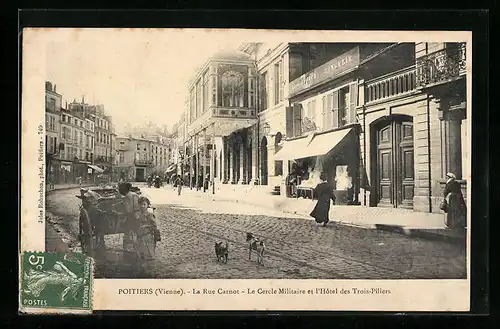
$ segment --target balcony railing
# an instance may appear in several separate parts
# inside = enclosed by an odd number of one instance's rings
[[[98,157],[95,157],[94,161],[97,163],[112,163],[113,160],[112,157],[100,156],[96,156]]]
[[[256,118],[256,110],[252,108],[238,107],[218,107],[212,106],[210,110],[211,110],[213,115],[219,117],[245,118]]]
[[[417,59],[417,86],[420,88],[442,83],[456,79],[465,74],[466,70],[466,43],[459,43],[454,47],[450,47],[450,43],[445,49],[429,54]]]
[[[144,159],[136,159],[134,162],[136,165],[147,166],[152,164],[153,162],[152,160]]]
[[[410,92],[416,90],[416,76],[415,67],[411,66],[402,70],[394,72],[367,82],[365,95],[366,99],[366,103],[375,102],[375,101],[388,99],[392,97],[399,96]]]

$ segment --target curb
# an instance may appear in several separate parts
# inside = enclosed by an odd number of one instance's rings
[[[409,236],[428,240],[444,242],[455,244],[465,245],[466,235],[463,235],[443,229],[435,230],[408,228],[396,225],[379,224],[375,224],[375,229],[383,231],[391,232]]]

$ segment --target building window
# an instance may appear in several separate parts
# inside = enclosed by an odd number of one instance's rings
[[[268,91],[267,87],[268,85],[268,74],[269,73],[265,72],[261,74],[260,79],[260,107],[261,111],[263,111],[267,109],[268,105],[268,97],[267,99]]]
[[[119,155],[119,161],[120,163],[124,163],[124,153],[120,152]]]
[[[317,121],[316,104],[316,100],[311,100],[308,104],[308,115],[313,123],[316,125],[317,125]]]
[[[341,89],[339,92],[339,96],[338,125],[340,127],[344,126],[349,123],[348,122],[348,112],[350,104],[350,98],[349,87],[348,87]]]
[[[212,100],[211,104],[214,105],[216,105],[217,101],[216,96],[217,85],[217,81],[216,77],[212,77],[212,92],[211,90],[212,96]]]
[[[222,74],[221,80],[222,84],[222,106],[227,107],[244,107],[244,79],[242,74],[238,72],[232,71],[227,71]]]
[[[196,88],[196,117],[198,117],[201,115],[202,111],[202,90],[201,79],[197,81]]]
[[[249,93],[249,106],[250,108],[254,108],[255,106],[255,79],[252,77],[250,77],[249,80],[249,85],[248,89]]]
[[[283,60],[278,61],[274,66],[274,103],[275,105],[279,103],[283,98],[284,94],[283,85],[284,80],[283,77]]]
[[[279,100],[282,101],[284,100],[284,88],[285,84],[284,73],[284,63],[283,56],[279,63]]]
[[[81,130],[79,133],[79,145],[83,146],[83,133]]]
[[[203,75],[203,100],[204,110],[203,112],[207,110],[209,107],[209,88],[208,69]]]

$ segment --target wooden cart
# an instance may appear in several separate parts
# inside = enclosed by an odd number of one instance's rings
[[[76,196],[82,200],[79,215],[79,239],[81,246],[82,252],[94,258],[98,255],[97,251],[105,251],[106,247],[104,237],[111,234],[126,233],[126,225],[127,218],[119,213],[125,213],[123,205],[123,200],[116,188],[94,188],[89,190],[85,189],[81,189],[81,194]],[[140,194],[140,190],[134,187],[133,191]]]

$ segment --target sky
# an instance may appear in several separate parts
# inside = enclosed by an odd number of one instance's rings
[[[211,55],[220,50],[236,49],[243,41],[225,38],[224,33],[188,33],[154,30],[99,30],[99,32],[87,30],[69,32],[47,45],[47,79],[57,86],[57,92],[63,95],[63,103],[85,98],[85,102],[92,104],[103,104],[107,114],[112,116],[116,131],[124,134],[123,128],[128,123],[134,126],[150,121],[158,125],[167,125],[170,129],[179,119],[184,109],[188,82]]]

